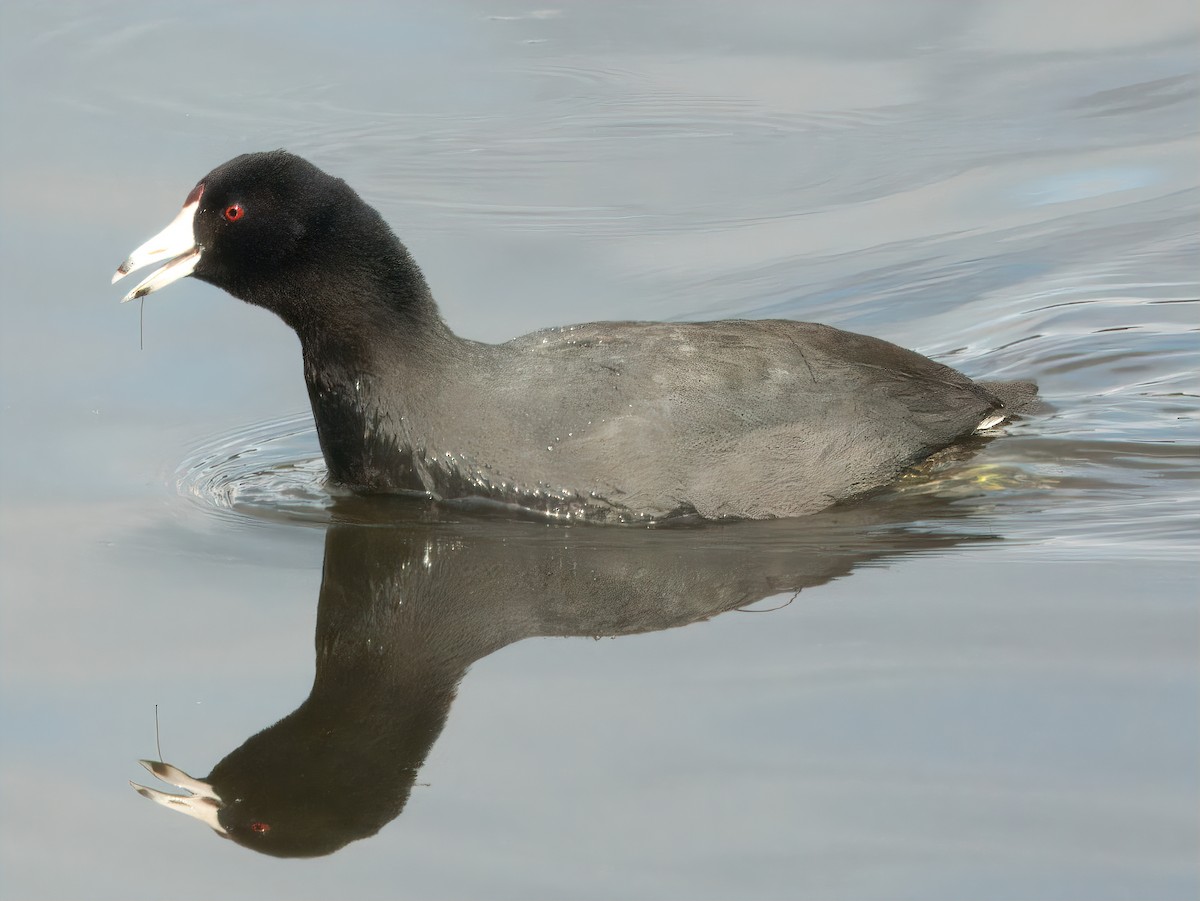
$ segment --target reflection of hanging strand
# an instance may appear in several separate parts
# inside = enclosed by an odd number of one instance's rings
[[[159,762],[163,761],[161,749],[158,710],[158,706],[156,703],[154,707],[155,719],[156,747]]]

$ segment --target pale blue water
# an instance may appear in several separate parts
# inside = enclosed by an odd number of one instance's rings
[[[1200,893],[1200,562],[1198,22],[1191,4],[879,2],[853,5],[620,2],[531,9],[505,4],[7,4],[0,10],[2,341],[0,898],[1193,898]],[[118,261],[170,218],[197,177],[234,154],[283,145],[345,178],[384,213],[421,264],[452,327],[473,338],[498,341],[540,326],[595,319],[787,316],[828,322],[909,345],[978,376],[1036,378],[1052,408],[944,471],[848,512],[809,521],[670,531],[567,529],[334,497],[323,487],[294,336],[267,314],[190,281],[147,300],[142,351],[137,313],[107,281]],[[430,697],[463,679],[401,811],[375,834],[311,862],[259,856],[135,795],[126,780],[157,784],[135,761],[155,757],[155,704],[164,758],[197,777],[305,700],[313,681],[314,639],[347,647],[336,660],[385,660],[375,677],[344,677],[397,715],[355,719],[342,695],[320,710],[322,724],[353,739],[335,749],[333,771],[364,793],[351,809],[392,798],[401,754],[360,755]],[[276,774],[301,755],[285,741],[269,749]]]

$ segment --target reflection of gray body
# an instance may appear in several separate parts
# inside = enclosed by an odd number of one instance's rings
[[[445,325],[418,267],[382,218],[347,186],[298,157],[279,151],[238,156],[196,184],[175,221],[124,261],[114,278],[150,263],[170,260],[128,294],[136,298],[190,274],[276,313],[298,333],[320,442],[333,480],[362,492],[423,491],[439,498],[484,498],[571,518],[623,521],[679,516],[766,518],[807,514],[892,481],[904,468],[1013,412],[1035,389],[1029,384],[987,387],[911,351],[881,341],[819,325],[786,321],[729,321],[685,324],[597,323],[539,332],[496,346],[460,340]]]
[[[939,516],[937,507],[874,503],[791,521],[737,524],[721,528],[647,531],[562,529],[481,521],[467,525],[334,526],[329,530],[316,633],[316,672],[309,698],[293,713],[252,737],[218,763],[205,781],[194,780],[167,764],[146,763],[155,774],[196,794],[179,796],[139,787],[142,794],[203,819],[220,834],[261,852],[282,856],[330,854],[350,841],[372,835],[402,811],[418,771],[443,726],[458,684],[471,663],[515,641],[532,636],[606,636],[651,631],[689,624],[777,593],[822,584],[872,560],[961,542],[962,536],[917,533],[886,525],[909,516]],[[361,499],[339,509],[355,518],[372,508]]]

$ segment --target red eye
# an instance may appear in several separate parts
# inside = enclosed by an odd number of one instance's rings
[[[270,831],[271,827],[269,823],[263,822],[253,822],[250,827],[255,833],[265,833]]]
[[[225,209],[223,214],[225,219],[230,222],[236,222],[245,216],[245,210],[241,204],[235,203]]]

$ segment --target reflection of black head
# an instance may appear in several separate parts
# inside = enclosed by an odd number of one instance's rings
[[[217,817],[231,839],[259,851],[278,856],[313,856],[331,853],[349,842],[372,835],[399,814],[405,804],[419,768],[442,729],[458,682],[473,658],[460,655],[470,645],[443,639],[437,603],[421,596],[431,585],[431,567],[424,564],[424,543],[391,529],[334,527],[327,534],[325,567],[316,633],[316,674],[310,696],[296,711],[251,738],[215,766],[208,780],[225,803]]]
[[[216,765],[207,780],[221,804],[216,819],[229,837],[254,850],[278,856],[312,856],[330,853],[350,842],[373,834],[403,810],[418,771],[444,724],[458,683],[471,663],[516,640],[535,635],[615,635],[658,630],[695,622],[774,594],[822,584],[872,560],[969,541],[967,536],[917,531],[902,527],[905,519],[945,519],[956,511],[928,497],[908,503],[864,503],[799,520],[734,524],[694,529],[557,529],[542,525],[489,522],[382,526],[336,525],[329,528],[316,634],[316,673],[310,696],[296,711],[246,741]]]

